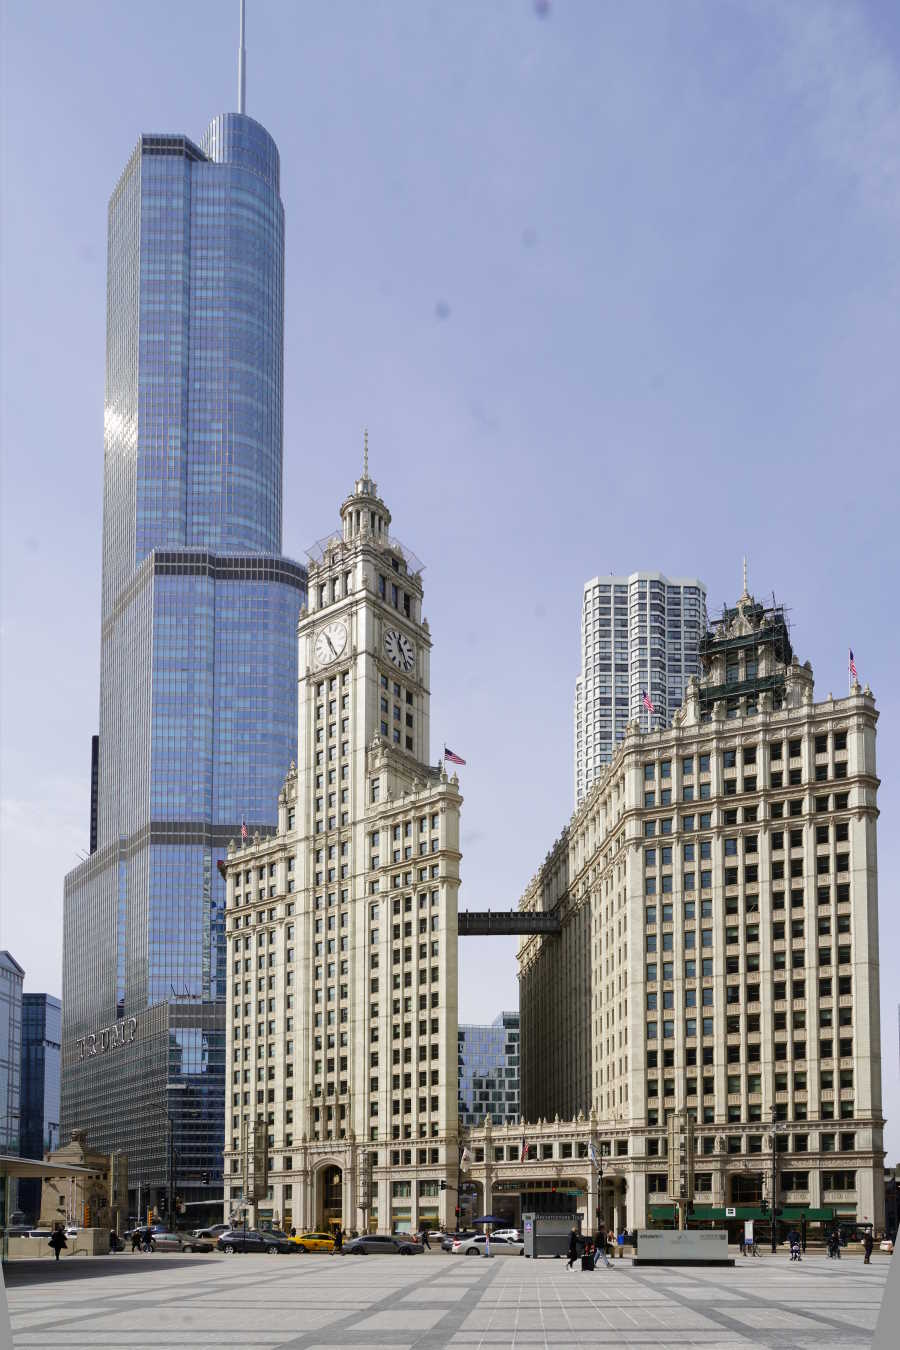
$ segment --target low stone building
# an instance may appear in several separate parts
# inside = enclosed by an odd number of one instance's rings
[[[128,1223],[128,1182],[127,1159],[124,1154],[109,1155],[89,1147],[85,1131],[75,1130],[69,1144],[46,1155],[48,1161],[59,1164],[71,1164],[74,1168],[89,1169],[89,1175],[73,1171],[71,1175],[43,1179],[39,1226],[51,1228],[60,1223],[75,1225],[79,1228],[124,1231]]]

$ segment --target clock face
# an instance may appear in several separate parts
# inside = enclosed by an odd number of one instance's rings
[[[345,624],[339,621],[334,621],[321,628],[316,636],[314,646],[315,658],[318,665],[326,665],[340,657],[346,645],[347,639],[347,630]]]
[[[408,673],[415,668],[416,651],[413,642],[404,634],[389,628],[384,632],[384,650],[390,661],[402,670]]]

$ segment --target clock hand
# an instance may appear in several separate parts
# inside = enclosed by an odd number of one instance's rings
[[[324,635],[333,656],[337,658],[337,653],[335,648],[327,632]]]

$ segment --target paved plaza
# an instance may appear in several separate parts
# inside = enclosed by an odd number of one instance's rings
[[[238,1256],[136,1255],[14,1265],[7,1270],[7,1289],[16,1350],[124,1350],[151,1345],[157,1350],[231,1347],[258,1350],[413,1350],[574,1347],[702,1347],[725,1350],[731,1347],[870,1347],[889,1266],[887,1257],[864,1266],[861,1259],[810,1257],[799,1266],[780,1256],[736,1264],[734,1269],[633,1268],[629,1260],[595,1272],[567,1271],[565,1261],[548,1259],[535,1262],[507,1255],[490,1260],[431,1254],[420,1257]]]

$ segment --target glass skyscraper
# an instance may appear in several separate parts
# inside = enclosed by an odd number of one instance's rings
[[[473,1024],[460,1024],[458,1028],[459,1122],[461,1126],[482,1126],[486,1116],[490,1116],[493,1124],[518,1123],[520,1118],[519,1017],[518,1012],[502,1012],[491,1025]]]
[[[60,1141],[60,1072],[61,1004],[59,998],[43,993],[24,993],[22,1002],[21,1099],[20,1153],[25,1157],[39,1159],[46,1153],[58,1148]],[[18,1205],[30,1220],[37,1221],[39,1216],[42,1184],[39,1177],[19,1180]]]
[[[595,577],[584,585],[582,613],[582,668],[575,685],[574,716],[575,804],[580,805],[591,784],[610,762],[630,720],[638,721],[642,731],[669,726],[673,715],[681,705],[689,677],[700,673],[699,641],[706,630],[706,588],[699,579],[670,579],[659,573],[642,572],[624,576]],[[653,712],[644,703],[644,693],[649,698]]]
[[[245,821],[249,834],[274,827],[278,793],[297,747],[296,622],[306,596],[306,570],[280,555],[282,526],[284,231],[277,146],[262,126],[242,113],[214,118],[199,145],[180,135],[142,135],[109,204],[99,751],[91,815],[96,817],[96,851],[66,878],[64,926],[62,1136],[83,1127],[91,1147],[127,1152],[133,1204],[159,1203],[172,1166],[166,1133],[173,1130],[177,1191],[190,1204],[221,1196],[225,1068],[224,887],[216,866]]]

